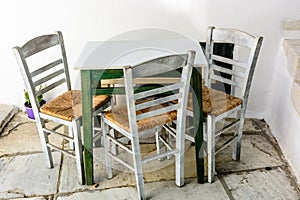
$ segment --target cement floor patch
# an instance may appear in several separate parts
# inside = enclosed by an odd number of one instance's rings
[[[268,171],[262,170],[251,172],[244,172],[244,173],[225,175],[224,179],[228,187],[232,194],[235,199],[251,200],[255,199],[256,200],[277,199],[276,200],[296,199],[300,199],[299,193],[293,185],[287,173],[280,168],[279,168]]]
[[[60,153],[54,151],[53,156],[54,164],[54,168],[48,170],[43,154],[35,154],[19,156],[11,157],[4,157],[0,158],[0,193],[5,194],[22,194],[27,196],[40,195],[45,195],[52,194],[56,193],[59,171],[60,167]]]
[[[259,135],[243,135],[242,144],[241,157],[240,161],[232,161],[232,147],[231,145],[216,155],[216,162],[215,166],[218,173],[222,173],[235,172],[245,170],[262,169],[260,168],[279,166],[285,165],[280,156],[276,150],[268,140],[265,136]],[[227,136],[223,136],[219,139],[221,143],[230,137]]]

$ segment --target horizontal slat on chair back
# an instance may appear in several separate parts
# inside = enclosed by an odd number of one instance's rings
[[[31,73],[31,77],[33,77],[42,73],[47,70],[51,69],[56,66],[62,63],[63,62],[62,59],[59,59],[47,65],[45,65],[45,66],[38,69],[32,72]]]
[[[238,45],[249,48],[253,48],[254,43],[255,41],[255,37],[247,33],[242,31],[238,31],[234,29],[225,29],[219,28],[213,30],[212,41],[216,42],[225,43],[231,43],[237,45]]]
[[[172,104],[172,101],[176,101],[182,97],[182,95],[179,90],[185,85],[181,82],[178,84],[174,84],[166,86],[156,89],[139,93],[134,96],[137,101],[144,98],[163,95],[167,95],[165,97],[157,98],[159,99],[154,98],[150,100],[148,100],[144,103],[139,104],[135,105],[136,111],[143,110],[149,108],[149,111],[137,115],[137,120],[140,120],[158,115],[173,111],[175,111],[180,107],[180,103],[176,104]],[[166,93],[166,92],[171,92],[167,94]],[[137,96],[138,95],[139,98],[136,98]]]
[[[56,45],[60,43],[59,42],[58,35],[54,34],[49,34],[51,35],[46,35],[38,37],[35,38],[29,41],[24,45],[22,47],[21,46],[24,57],[26,58],[41,51]]]
[[[61,79],[55,82],[50,85],[49,85],[42,89],[36,92],[36,96],[39,96],[47,92],[60,85],[64,83],[65,81],[66,83],[66,79],[64,78]]]
[[[133,78],[140,77],[154,76],[155,75],[175,70],[187,64],[187,56],[186,54],[182,54],[174,56],[176,55],[167,56],[162,58],[156,59],[139,64],[135,66],[134,67],[133,74]]]
[[[241,98],[244,98],[244,94],[246,87],[249,75],[250,69],[252,65],[254,56],[258,41],[258,37],[255,37],[245,32],[233,29],[219,28],[210,27],[208,33],[207,39],[206,54],[208,58],[209,64],[209,68],[208,85],[210,86],[212,80],[218,81],[222,83],[230,85],[232,89],[233,94]],[[226,58],[222,56],[214,54],[214,45],[217,43],[224,43],[233,44],[234,46],[233,58]],[[242,59],[237,51],[241,49],[248,55]],[[232,69],[230,69],[223,67],[218,63],[224,63],[232,65]],[[228,74],[230,78],[227,78],[222,75],[223,73]],[[234,88],[240,88],[237,90]],[[236,91],[240,91],[237,94]]]
[[[192,66],[194,61],[195,53],[191,51],[189,54],[175,55],[160,58],[145,62],[132,67],[129,66],[124,68],[124,76],[126,95],[128,114],[131,127],[136,127],[135,122],[164,114],[168,114],[173,111],[180,111],[180,120],[183,120],[183,114],[185,117],[185,112],[181,110],[187,105],[187,100],[190,76],[191,76]],[[150,77],[158,77],[163,80],[165,77],[169,77],[168,73],[172,73],[173,82],[157,83],[157,87],[144,91],[140,91],[139,88],[143,88],[147,82],[154,84]],[[136,79],[139,79],[140,84],[136,84]],[[179,103],[174,104],[174,100]],[[157,118],[154,120],[158,120],[161,118]],[[140,80],[144,78],[142,82]],[[173,78],[177,76],[177,78]]]
[[[157,89],[150,90],[143,92],[138,93],[134,95],[134,99],[136,100],[140,100],[139,99],[148,97],[156,95],[166,93],[164,92],[172,91],[178,89],[183,86],[183,83],[181,82],[174,84],[166,86],[166,87],[157,88]]]
[[[240,67],[246,69],[248,68],[248,63],[243,62],[236,60],[231,59],[216,55],[212,55],[212,60],[221,62],[226,63]]]
[[[64,83],[66,83],[66,91],[71,89],[70,84],[68,68],[66,56],[64,46],[63,40],[62,33],[58,31],[54,34],[45,35],[37,37],[29,41],[21,47],[14,47],[13,49],[19,65],[19,67],[23,77],[32,105],[39,108],[38,102],[39,96],[51,90]],[[61,87],[59,92],[63,92]]]

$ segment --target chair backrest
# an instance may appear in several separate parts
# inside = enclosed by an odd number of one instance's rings
[[[242,31],[230,28],[221,28],[209,27],[208,29],[206,43],[205,54],[208,60],[208,70],[205,71],[204,79],[206,84],[210,87],[213,80],[218,81],[224,84],[227,84],[231,86],[231,94],[244,100],[244,104],[246,104],[254,71],[263,39],[262,37],[256,37]],[[217,55],[213,45],[218,43],[229,44],[233,44],[233,59],[227,58],[223,56]],[[225,63],[226,64],[232,65],[232,69],[220,66]],[[223,74],[229,75],[229,78],[225,76]]]
[[[185,114],[187,107],[188,95],[192,71],[195,55],[195,51],[190,51],[186,54],[167,56],[152,60],[133,66],[128,66],[123,69],[124,74],[125,88],[127,107],[130,129],[132,133],[137,133],[137,122],[140,120],[153,117],[164,114],[169,113],[173,111],[177,111],[177,124],[185,124]],[[153,84],[152,77],[159,77],[162,79],[169,76],[175,77],[179,77],[177,83],[164,84],[159,87],[158,86],[141,92],[139,89],[145,85],[136,85],[134,79],[140,79],[149,80],[149,83]],[[178,104],[170,103],[175,100],[178,100]],[[146,80],[143,84],[147,84]],[[144,103],[143,99],[147,99]],[[181,132],[184,133],[184,128]]]
[[[21,47],[14,47],[13,50],[19,66],[25,85],[26,89],[28,92],[31,103],[34,110],[38,111],[40,107],[38,99],[39,96],[59,86],[64,83],[66,86],[66,91],[71,89],[68,67],[65,49],[63,40],[62,33],[58,31],[54,34],[45,35],[37,37],[29,41]],[[62,88],[59,88],[61,93]]]

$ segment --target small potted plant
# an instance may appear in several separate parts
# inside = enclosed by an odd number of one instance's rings
[[[27,115],[30,119],[35,119],[34,114],[33,112],[31,103],[28,92],[24,89],[25,104],[24,102],[24,104]],[[42,98],[44,97],[43,94],[39,96],[38,97],[38,101],[40,105],[41,106],[47,102]],[[42,89],[42,86],[40,86],[39,90]]]

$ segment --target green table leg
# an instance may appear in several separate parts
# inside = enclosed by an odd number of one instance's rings
[[[92,99],[91,78],[91,70],[81,70],[81,79],[82,101],[82,115],[83,131],[84,157],[85,181],[85,184],[90,185],[94,184],[93,183],[93,151],[92,120]]]
[[[204,160],[203,149],[201,149],[203,142],[203,123],[202,102],[202,80],[200,72],[195,68],[193,68],[192,78],[191,81],[191,85],[195,93],[195,95],[193,95],[193,106],[194,124],[195,144],[197,172],[198,183],[204,183]]]

